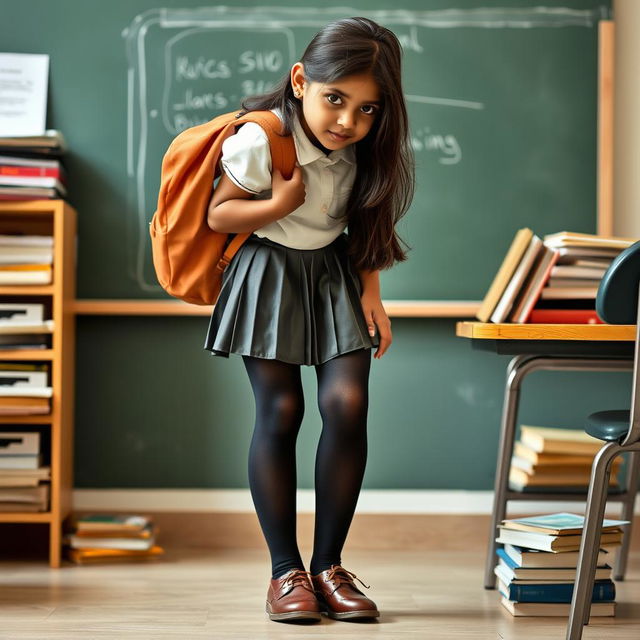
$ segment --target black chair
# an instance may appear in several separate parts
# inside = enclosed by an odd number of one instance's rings
[[[632,521],[634,500],[640,473],[640,308],[639,304],[640,274],[640,242],[637,242],[619,255],[612,263],[603,277],[597,293],[596,308],[601,319],[610,324],[637,324],[636,333],[631,402],[630,410],[602,411],[589,416],[585,430],[591,435],[606,442],[594,459],[591,475],[577,573],[566,636],[567,640],[578,640],[582,638],[583,628],[589,621],[594,578],[612,461],[621,454],[629,452],[627,480],[628,499],[623,503],[622,518]],[[619,553],[617,566],[625,567],[631,536],[631,525],[627,525]],[[622,575],[617,575],[615,579],[622,579]]]

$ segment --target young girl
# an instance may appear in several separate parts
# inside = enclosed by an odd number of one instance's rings
[[[314,37],[301,58],[271,93],[244,100],[243,111],[272,110],[282,120],[284,133],[293,135],[298,165],[289,181],[272,169],[267,136],[258,124],[248,122],[224,142],[221,163],[224,170],[209,205],[208,224],[217,231],[232,233],[253,232],[225,271],[221,293],[211,319],[205,345],[214,355],[242,354],[255,397],[256,421],[249,454],[249,482],[253,501],[271,555],[272,575],[265,606],[271,620],[320,619],[321,610],[334,619],[374,618],[379,615],[376,605],[355,586],[355,575],[341,566],[341,553],[358,500],[367,456],[368,381],[372,347],[380,359],[392,342],[390,323],[381,301],[378,271],[406,258],[394,226],[409,206],[413,192],[413,161],[408,139],[408,122],[401,81],[401,46],[392,32],[365,18],[348,18],[328,24]],[[299,365],[314,365],[317,374],[319,407],[323,423],[315,464],[316,519],[310,571],[306,571],[296,542],[296,440],[305,407]]]

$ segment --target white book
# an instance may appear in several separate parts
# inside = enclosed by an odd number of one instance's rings
[[[40,451],[40,434],[37,432],[0,432],[0,454],[21,455],[37,455]]]
[[[0,454],[0,469],[32,469],[34,470],[39,468],[42,463],[42,454],[34,455],[4,455]]]
[[[105,549],[149,550],[155,543],[155,536],[153,535],[149,538],[123,538],[111,537],[113,538],[104,537],[104,538],[69,535],[66,539],[71,548],[80,549],[94,548]]]
[[[35,176],[31,177],[25,176],[16,176],[0,175],[0,184],[11,186],[38,187],[45,187],[54,188],[62,195],[66,195],[66,189],[63,183],[58,180],[57,178],[44,176]]]
[[[44,235],[0,234],[0,247],[10,247],[14,246],[21,247],[53,247],[54,243],[53,236]]]
[[[591,267],[571,265],[556,265],[551,272],[551,278],[576,278],[601,279],[608,267],[604,266],[600,267]]]
[[[37,324],[42,322],[44,317],[44,305],[39,303],[4,303],[0,302],[0,327],[17,325],[19,326],[24,324],[29,325]],[[3,252],[0,248],[0,254]]]
[[[13,156],[0,155],[0,165],[20,166],[53,169],[63,170],[62,164],[59,160],[51,159],[50,160],[38,158],[32,159]]]
[[[6,265],[45,264],[52,264],[53,260],[53,249],[48,247],[0,246],[0,265]]]
[[[35,478],[42,480],[50,479],[51,475],[51,470],[50,466],[41,466],[34,469],[0,469],[0,478],[26,477]]]
[[[21,395],[22,390],[40,389],[47,387],[47,372],[42,371],[2,370],[0,373],[0,395]]]
[[[4,387],[0,386],[0,397],[13,397],[17,396],[22,397],[47,398],[52,397],[52,387]]]
[[[44,269],[42,270],[25,271],[19,270],[0,270],[0,285],[38,284],[50,284],[52,281],[52,269]]]
[[[19,334],[33,334],[48,333],[52,332],[54,327],[53,320],[48,320],[37,323],[19,323],[17,322],[4,324],[0,323],[0,334],[6,335]]]
[[[50,485],[44,484],[37,487],[31,487],[19,488],[21,487],[0,488],[0,501],[5,502],[28,503],[41,503],[47,500]]]
[[[573,551],[556,554],[509,544],[505,544],[504,549],[509,557],[522,568],[538,568],[542,569],[555,568],[576,568],[579,557],[579,551]],[[608,563],[611,556],[606,550],[601,548],[598,555],[597,562],[597,566],[602,566]]]
[[[503,559],[500,559],[498,564],[495,569],[495,574],[499,577],[507,584],[531,584],[529,583],[544,584],[572,583],[576,580],[577,569],[573,568],[557,568],[539,569],[513,568],[509,567]],[[612,570],[610,566],[596,567],[595,580],[611,579]]]

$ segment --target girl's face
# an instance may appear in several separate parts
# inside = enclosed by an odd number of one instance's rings
[[[301,125],[312,143],[326,153],[346,147],[363,139],[371,129],[380,108],[380,94],[378,86],[372,76],[368,74],[348,76],[329,83],[305,82],[301,63],[296,63],[292,69],[292,83],[294,90],[299,92],[302,105]]]

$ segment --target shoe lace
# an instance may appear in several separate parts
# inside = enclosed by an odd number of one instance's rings
[[[302,570],[295,570],[290,572],[283,583],[283,587],[289,586],[293,587],[300,586],[312,592],[313,593],[314,591],[312,587],[311,576],[309,572]]]
[[[349,584],[355,587],[354,582],[353,584],[354,579],[361,583],[365,588],[369,589],[371,587],[365,583],[353,573],[347,570],[343,567],[339,565],[332,565],[326,577],[326,581],[334,581],[336,584],[334,591],[342,584]]]

